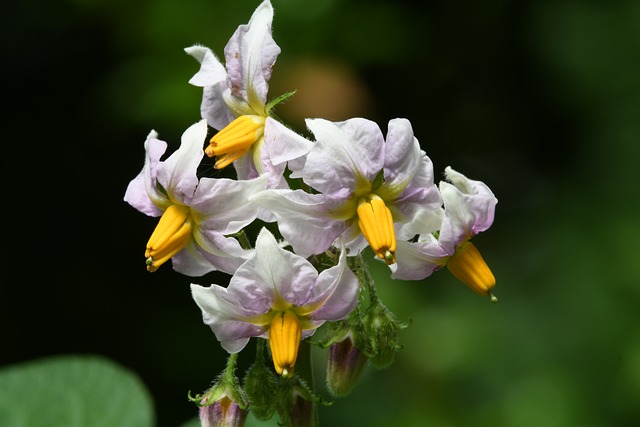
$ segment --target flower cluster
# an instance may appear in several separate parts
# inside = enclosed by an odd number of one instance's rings
[[[407,326],[381,303],[364,254],[371,250],[371,261],[387,264],[394,279],[422,280],[443,266],[474,291],[495,300],[491,292],[496,280],[470,238],[492,226],[497,199],[486,185],[447,167],[444,180],[436,186],[432,162],[422,149],[408,119],[397,118],[388,122],[386,136],[375,122],[359,117],[337,122],[316,118],[305,120],[313,139],[301,136],[275,117],[274,107],[291,96],[293,92],[269,100],[269,81],[280,49],[272,37],[273,8],[269,0],[261,2],[246,25],[239,26],[224,49],[224,62],[206,47],[195,45],[184,50],[201,64],[190,83],[203,88],[200,120],[185,131],[179,148],[162,161],[168,146],[153,130],[146,139],[143,170],[130,183],[123,199],[137,210],[160,219],[145,248],[146,269],[152,273],[170,260],[175,271],[195,278],[216,270],[231,275],[228,285],[190,286],[193,298],[223,349],[230,354],[227,368],[206,393],[192,398],[200,407],[202,425],[242,425],[249,410],[262,420],[278,413],[282,423],[293,425],[315,425],[315,404],[322,401],[305,378],[301,354],[309,355],[309,344],[328,349],[327,386],[335,397],[347,395],[368,363],[377,368],[388,367],[399,347],[399,331]],[[252,338],[256,338],[256,359],[241,382],[234,376],[237,355]],[[214,169],[233,167],[236,179],[199,176],[197,171],[208,158],[214,158]],[[323,324],[326,334],[323,339],[308,340]],[[260,229],[253,241],[246,231],[254,222]]]

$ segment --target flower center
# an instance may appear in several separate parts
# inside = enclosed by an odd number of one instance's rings
[[[215,169],[222,169],[241,157],[248,151],[251,146],[263,136],[266,118],[258,115],[242,115],[235,119],[211,138],[209,146],[205,150],[205,154],[209,157],[217,157],[215,165]]]
[[[167,208],[161,217],[159,222],[147,243],[145,255],[147,268],[148,272],[155,272],[160,266],[185,247],[189,240],[191,235],[192,226],[189,214],[189,208],[185,206],[173,204]]]
[[[357,210],[359,228],[368,242],[375,254],[389,265],[396,262],[395,258],[396,242],[393,219],[391,212],[380,197],[374,194],[370,194],[359,199]]]
[[[272,319],[269,331],[269,343],[273,361],[276,372],[286,378],[292,376],[297,357],[302,331],[301,325],[297,315],[289,311],[277,313]]]
[[[458,247],[454,255],[450,257],[446,265],[451,273],[475,292],[481,295],[489,295],[492,302],[497,302],[497,298],[491,294],[491,289],[495,286],[496,281],[494,276],[478,250],[471,242],[467,241]]]

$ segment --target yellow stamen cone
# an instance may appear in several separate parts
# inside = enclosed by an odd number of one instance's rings
[[[396,240],[393,219],[391,212],[380,197],[374,195],[360,199],[357,209],[359,227],[375,254],[389,265],[395,263]]]
[[[188,207],[174,204],[168,207],[163,214],[159,222],[147,243],[145,254],[147,261],[147,271],[154,272],[164,263],[184,248],[190,239],[192,229],[190,220]]]
[[[471,242],[467,241],[458,248],[453,256],[448,259],[447,266],[450,272],[457,278],[478,294],[490,297],[492,302],[497,302],[497,298],[491,293],[491,289],[495,286],[496,282],[495,277],[477,249]]]
[[[297,316],[293,312],[278,312],[272,319],[269,332],[269,343],[273,361],[276,372],[284,377],[288,377],[292,376],[297,357],[300,342],[302,334],[301,324]]]
[[[214,167],[217,169],[222,169],[245,154],[255,142],[259,140],[264,134],[265,117],[256,115],[244,115],[235,119],[211,138],[209,146],[205,150],[205,154],[209,157],[219,157]]]

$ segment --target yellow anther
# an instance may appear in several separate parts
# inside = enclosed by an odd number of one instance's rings
[[[258,115],[244,115],[235,119],[211,138],[209,146],[205,150],[205,154],[209,157],[217,156],[217,160],[214,167],[220,170],[241,157],[251,148],[251,146],[263,136],[266,118]]]
[[[269,332],[269,343],[273,361],[276,372],[284,377],[289,377],[293,375],[295,365],[302,333],[301,325],[297,315],[289,311],[277,313],[272,319]]]
[[[190,239],[192,226],[188,207],[174,204],[168,207],[163,214],[159,222],[147,243],[145,254],[147,269],[150,272],[154,272],[164,263],[184,248]]]
[[[374,194],[360,199],[357,206],[358,224],[360,229],[375,254],[389,265],[395,263],[396,240],[393,219],[391,212],[382,199]]]
[[[447,267],[452,274],[475,292],[481,295],[489,296],[492,302],[497,302],[497,298],[491,293],[491,289],[495,286],[496,282],[495,277],[477,249],[471,242],[467,241],[458,247],[454,255],[450,257],[447,263]]]

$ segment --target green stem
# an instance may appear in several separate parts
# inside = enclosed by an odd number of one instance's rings
[[[235,371],[238,355],[240,353],[233,353],[235,354],[230,354],[227,360],[227,364],[225,369],[224,376],[225,381],[229,384],[236,383]]]
[[[242,248],[247,250],[252,248],[252,246],[244,229],[243,229],[234,235],[237,237],[237,238]]]

